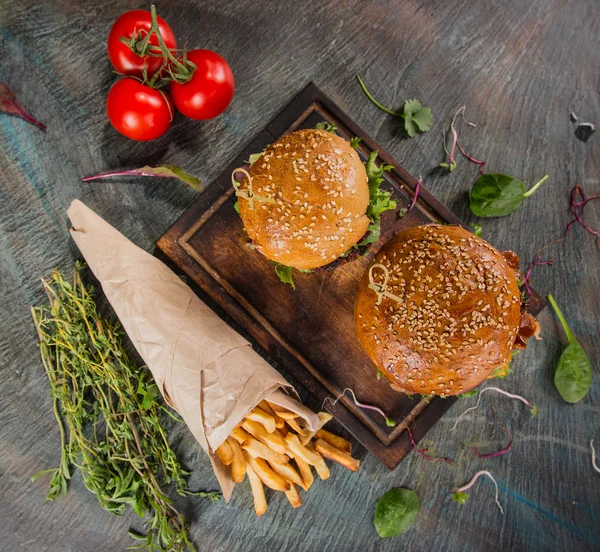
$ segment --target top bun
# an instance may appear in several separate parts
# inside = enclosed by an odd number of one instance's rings
[[[347,141],[329,132],[321,130],[299,130],[285,136],[273,143],[249,169],[253,194],[271,199],[275,203],[269,203],[256,198],[253,202],[243,198],[239,199],[239,210],[245,228],[257,249],[270,260],[299,269],[311,269],[327,265],[345,253],[365,235],[370,222],[366,214],[369,201],[369,191],[366,171],[357,153]],[[248,177],[240,183],[240,190],[248,190]]]
[[[355,304],[355,321],[359,339],[365,351],[377,367],[392,383],[392,387],[407,393],[433,394],[445,396],[465,393],[480,385],[495,369],[505,367],[509,361],[521,324],[521,299],[515,270],[501,253],[485,241],[459,226],[428,225],[410,228],[399,233],[380,249],[361,281]]]

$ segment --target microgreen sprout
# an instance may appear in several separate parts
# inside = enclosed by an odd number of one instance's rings
[[[596,244],[599,249],[600,247],[600,233],[597,231],[589,227],[583,220],[584,210],[587,204],[591,201],[600,198],[600,194],[592,196],[586,198],[585,193],[582,186],[578,184],[571,190],[570,197],[570,208],[574,218],[567,224],[563,237],[554,240],[537,250],[534,254],[534,256],[540,253],[552,245],[563,242],[566,239],[571,228],[575,223],[579,223],[586,231],[596,236]]]
[[[203,183],[197,178],[177,166],[168,164],[162,164],[154,167],[146,165],[144,167],[126,170],[120,170],[102,173],[97,175],[85,177],[81,180],[84,182],[113,177],[127,176],[138,177],[138,176],[147,177],[175,178],[187,184],[197,191],[203,191],[205,187]]]
[[[0,82],[0,112],[2,112],[19,117],[28,122],[36,126],[40,129],[45,132],[47,128],[44,124],[33,118],[22,106],[17,99],[15,95],[8,85]]]
[[[528,293],[531,295],[531,290],[529,286],[530,280],[531,282],[531,277],[532,269],[536,266],[552,265],[555,260],[551,258],[545,261],[541,261],[541,255],[538,255],[529,265],[526,270],[525,275],[522,281],[522,285],[524,285]]]
[[[524,403],[530,409],[531,417],[535,416],[538,412],[538,408],[531,404],[528,400],[521,396],[510,393],[496,387],[487,387],[479,391],[478,399],[476,405],[465,410],[456,421],[454,425],[450,431],[454,431],[461,419],[471,410],[476,410],[480,405],[481,398],[484,392],[489,391],[495,391],[508,397],[514,399],[518,400]]]
[[[439,164],[440,167],[448,168],[449,172],[453,172],[456,167],[456,161],[455,156],[457,147],[462,155],[472,163],[479,165],[479,170],[481,174],[484,174],[483,169],[485,162],[476,159],[467,154],[460,144],[458,138],[458,133],[455,125],[456,121],[459,116],[463,119],[468,126],[477,127],[474,123],[467,121],[464,115],[466,106],[463,106],[458,109],[453,118],[447,132],[443,134],[443,145],[446,156],[446,161]]]
[[[472,447],[474,452],[479,458],[490,458],[500,456],[510,452],[513,443],[512,434],[509,430],[501,426],[504,431],[509,435],[509,444],[503,449],[499,451],[485,454],[481,454],[476,446]]]
[[[592,465],[595,471],[600,473],[600,469],[596,463],[596,454],[593,443],[593,438],[590,442],[590,446],[592,457]]]
[[[419,195],[421,185],[423,180],[421,176],[419,176],[419,178],[415,186],[414,195],[411,203],[407,211],[411,211],[416,203],[417,199]]]
[[[356,397],[354,391],[350,388],[345,388],[341,394],[334,400],[327,396],[323,403],[323,408],[328,400],[331,404],[333,406],[339,401],[346,392],[350,393],[353,399],[353,402],[360,408],[365,409],[372,410],[376,412],[382,416],[385,420],[387,426],[392,427],[396,425],[396,423],[393,419],[389,418],[385,412],[381,409],[375,406],[370,405],[359,402]]]
[[[409,435],[411,443],[418,454],[423,458],[430,461],[435,462],[446,462],[450,464],[454,464],[454,462],[451,458],[445,457],[435,457],[428,454],[428,449],[424,448],[420,448],[415,441],[412,432],[407,425],[406,429]]]
[[[464,504],[468,499],[469,495],[465,492],[473,486],[476,482],[480,476],[485,475],[491,479],[495,486],[495,501],[502,514],[504,515],[504,511],[498,499],[499,492],[498,485],[496,481],[489,471],[483,470],[476,473],[473,477],[469,483],[457,489],[453,495],[453,500],[457,500],[460,504]]]

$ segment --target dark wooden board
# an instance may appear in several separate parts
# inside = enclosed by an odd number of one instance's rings
[[[363,160],[376,149],[381,160],[395,167],[386,176],[384,187],[392,192],[399,208],[409,207],[417,181],[315,86],[311,83],[252,141],[206,191],[157,242],[157,247],[182,269],[275,358],[286,366],[352,434],[390,468],[394,468],[412,448],[406,429],[408,424],[418,440],[447,411],[456,399],[410,397],[392,390],[385,380],[377,382],[375,369],[356,339],[353,317],[353,304],[359,280],[376,251],[397,232],[408,227],[434,222],[460,224],[460,220],[422,187],[414,209],[401,219],[395,211],[389,211],[382,216],[382,233],[379,242],[362,258],[333,270],[303,274],[294,272],[296,291],[278,281],[271,262],[252,249],[238,214],[234,210],[234,190],[231,184],[231,170],[244,164],[250,154],[259,152],[282,135],[300,128],[313,128],[320,121],[336,122],[338,134],[348,139],[358,135],[362,140],[359,152]],[[339,397],[345,388],[352,388],[361,402],[380,406],[397,422],[395,427],[388,427],[379,414],[356,406],[349,395],[343,395],[335,405],[328,399]]]

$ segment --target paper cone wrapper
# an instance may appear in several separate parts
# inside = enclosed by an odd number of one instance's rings
[[[126,332],[151,372],[166,402],[178,412],[209,457],[226,501],[231,497],[234,485],[228,469],[220,463],[214,452],[231,431],[258,402],[265,399],[295,412],[304,419],[308,428],[315,432],[321,425],[319,417],[299,402],[295,390],[284,378],[253,350],[250,343],[230,327],[194,294],[192,290],[162,262],[130,241],[80,201],[74,200],[67,212],[72,224],[71,235],[100,284]]]

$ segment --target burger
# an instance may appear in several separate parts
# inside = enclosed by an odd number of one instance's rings
[[[409,228],[399,233],[380,249],[361,280],[355,304],[355,323],[360,343],[378,370],[390,381],[392,388],[410,394],[459,395],[474,389],[489,377],[506,373],[514,349],[525,348],[527,339],[539,335],[539,325],[533,316],[523,310],[519,285],[518,256],[512,252],[501,253],[485,241],[459,226],[428,225]]]
[[[381,212],[397,207],[389,192],[380,189],[383,171],[392,168],[385,165],[379,167],[374,163],[378,152],[373,152],[366,164],[362,163],[354,146],[357,140],[351,143],[336,135],[334,126],[321,125],[321,128],[295,131],[280,138],[260,154],[251,156],[249,168],[236,169],[232,175],[237,197],[237,208],[246,231],[255,249],[277,265],[276,270],[281,279],[292,284],[291,270],[310,271],[337,266],[342,259],[348,261],[363,253],[368,246],[379,238]]]

